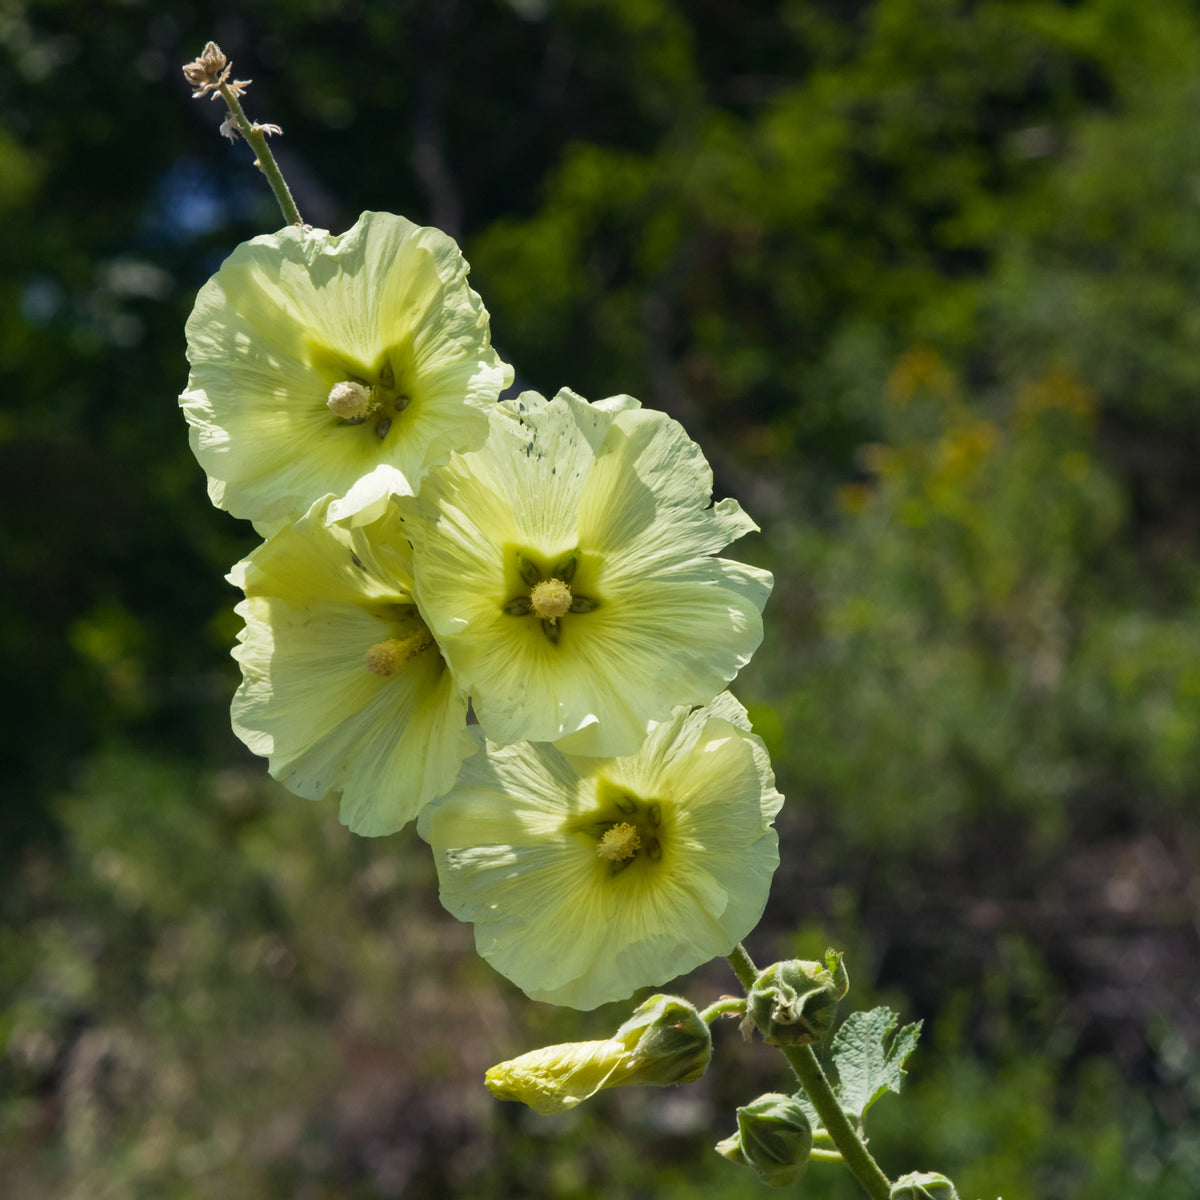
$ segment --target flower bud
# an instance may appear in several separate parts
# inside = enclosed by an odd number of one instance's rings
[[[484,1082],[497,1098],[520,1101],[542,1114],[557,1113],[573,1107],[603,1088],[630,1085],[664,1085],[693,1082],[707,1070],[712,1048],[708,1027],[693,1006],[680,998],[657,994],[642,1004],[609,1040],[557,1045],[536,1050],[488,1069]]]
[[[840,954],[828,950],[825,965],[813,961],[791,960],[774,964],[760,973],[748,995],[747,1016],[761,1030],[766,1041],[778,1045],[804,1045],[819,1041],[832,1028],[838,1002],[848,991],[848,977]]]
[[[644,1002],[617,1031],[613,1038],[629,1047],[632,1057],[624,1083],[661,1086],[697,1081],[705,1072],[711,1059],[712,1043],[708,1026],[689,1002],[677,997],[659,994]]]
[[[889,1196],[889,1200],[958,1200],[958,1194],[952,1182],[946,1177],[938,1173],[913,1172],[902,1177],[893,1184]]]
[[[751,1166],[768,1186],[777,1187],[789,1185],[803,1172],[812,1149],[813,1135],[808,1118],[795,1097],[769,1092],[759,1097],[750,1104],[737,1109],[738,1132],[716,1146],[717,1151],[731,1161]]]

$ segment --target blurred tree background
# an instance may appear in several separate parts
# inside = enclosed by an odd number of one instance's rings
[[[462,241],[500,349],[527,388],[634,394],[680,418],[714,461],[719,493],[739,496],[764,529],[739,551],[777,574],[763,651],[735,686],[769,745],[788,804],[779,822],[783,859],[755,956],[847,949],[856,1007],[884,1001],[927,1026],[903,1097],[875,1110],[872,1145],[888,1171],[945,1170],[969,1198],[1194,1198],[1200,1191],[1200,570],[1200,9],[1182,0],[66,0],[0,0],[0,458],[5,787],[0,810],[0,1191],[24,1198],[644,1197],[733,1199],[759,1186],[709,1149],[733,1128],[732,1107],[785,1083],[776,1058],[720,1026],[715,1070],[691,1089],[609,1094],[553,1120],[493,1102],[480,1085],[485,1066],[551,1040],[605,1036],[629,1006],[580,1015],[530,1003],[472,955],[470,932],[439,910],[430,858],[412,832],[372,842],[350,836],[332,809],[288,797],[228,732],[234,597],[222,574],[256,543],[250,528],[210,508],[174,399],[187,378],[182,328],[197,288],[238,242],[280,223],[246,148],[218,138],[219,106],[190,100],[178,68],[214,37],[248,79],[250,116],[283,125],[277,153],[307,221],[341,231],[368,207],[439,225]],[[802,1185],[817,1200],[857,1194],[836,1169],[816,1164]],[[699,1002],[735,985],[720,961],[677,986]]]

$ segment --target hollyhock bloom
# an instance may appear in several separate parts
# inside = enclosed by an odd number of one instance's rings
[[[549,402],[530,392],[494,410],[491,435],[480,450],[456,455],[426,478],[419,497],[400,500],[413,539],[417,603],[490,740],[500,745],[522,741],[557,742],[570,753],[625,755],[636,751],[651,720],[664,720],[676,705],[709,702],[750,658],[762,637],[761,610],[771,587],[770,573],[713,555],[729,542],[756,527],[732,498],[711,507],[712,474],[703,454],[676,422],[624,395],[592,404],[565,390]]]
[[[459,919],[474,922],[477,951],[532,998],[585,1009],[626,997],[639,987],[663,982],[731,950],[760,918],[779,856],[772,821],[782,802],[763,743],[750,732],[744,709],[726,692],[704,708],[678,710],[671,719],[653,727],[637,755],[612,760],[566,755],[553,745],[524,743],[502,748],[488,743],[483,752],[467,760],[454,789],[421,812],[417,831],[434,847],[442,902]]]
[[[269,757],[269,772],[293,792],[311,799],[340,794],[342,821],[358,834],[375,835],[393,832],[415,817],[422,806],[451,787],[464,757],[475,749],[466,729],[467,700],[459,691],[413,601],[411,551],[395,508],[387,505],[375,520],[352,527],[352,522],[326,523],[333,497],[324,497],[299,521],[277,533],[233,569],[229,577],[247,596],[235,609],[246,620],[235,655],[244,675],[231,707],[234,731],[255,752]]]
[[[212,503],[252,522],[265,535],[302,515],[315,499],[328,493],[344,498],[330,510],[333,520],[351,514],[391,491],[412,491],[432,465],[445,460],[452,449],[479,446],[487,434],[487,412],[513,374],[491,349],[487,312],[467,283],[468,266],[452,238],[388,213],[365,213],[345,235],[294,226],[242,243],[200,291],[186,328],[191,375],[180,402],[189,423],[191,447],[208,477]]]

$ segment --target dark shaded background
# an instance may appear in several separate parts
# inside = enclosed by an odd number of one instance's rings
[[[927,1024],[905,1093],[872,1113],[872,1146],[889,1172],[941,1168],[971,1197],[1194,1197],[1200,1189],[1198,851],[1200,305],[1200,9],[1168,1],[513,0],[214,4],[8,0],[0,9],[0,549],[5,788],[0,804],[0,1179],[19,1197],[735,1197],[759,1186],[708,1148],[732,1129],[732,1106],[784,1083],[774,1058],[721,1027],[715,1069],[692,1089],[611,1094],[553,1121],[492,1101],[479,1084],[484,1067],[549,1040],[604,1036],[629,1006],[582,1016],[529,1003],[473,956],[469,932],[439,910],[429,858],[411,832],[369,843],[274,786],[227,729],[236,620],[224,572],[256,543],[249,528],[209,507],[174,399],[186,380],[182,327],[197,288],[239,241],[280,223],[245,146],[221,141],[219,105],[189,99],[178,68],[214,37],[235,62],[252,117],[284,127],[277,153],[306,220],[340,232],[368,207],[439,225],[462,241],[501,350],[525,387],[630,393],[681,418],[715,463],[718,493],[737,495],[764,527],[740,552],[777,573],[764,650],[736,685],[771,748],[784,794],[781,867],[755,956],[846,948],[858,1008],[882,1001]],[[676,986],[701,1003],[734,985],[720,962]],[[817,1164],[803,1182],[811,1196],[853,1196],[835,1169]]]

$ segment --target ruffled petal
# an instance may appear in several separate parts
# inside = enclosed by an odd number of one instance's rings
[[[640,986],[660,983],[730,950],[760,918],[779,853],[771,821],[781,803],[763,746],[749,731],[744,711],[727,693],[702,710],[679,709],[669,721],[653,727],[637,755],[616,759],[567,756],[551,745],[494,746],[466,762],[456,787],[421,813],[417,830],[434,848],[444,904],[456,917],[474,922],[478,952],[535,999],[587,1009],[626,996]],[[605,844],[615,826],[626,839],[620,852]]]
[[[445,460],[452,449],[478,447],[487,434],[487,412],[512,375],[490,347],[486,310],[466,282],[467,265],[451,238],[389,214],[367,213],[343,236],[291,227],[240,245],[200,292],[186,329],[192,373],[180,401],[191,428],[191,446],[208,475],[212,502],[254,522],[265,535],[299,516],[326,491],[344,497],[382,462],[400,475],[404,490],[414,490],[430,467]],[[348,424],[328,410],[330,388],[348,379],[372,388],[373,410],[361,424]]]
[[[268,756],[270,773],[299,795],[314,799],[340,794],[342,819],[352,830],[369,836],[393,832],[415,817],[424,805],[453,785],[463,758],[476,748],[466,730],[467,704],[412,603],[411,553],[400,517],[393,508],[371,523],[354,527],[326,523],[332,497],[324,497],[299,522],[280,531],[231,572],[231,579],[247,592],[237,610],[247,622],[235,653],[244,675],[231,709],[235,732],[256,752]],[[395,669],[372,669],[372,653],[396,644]]]
[[[456,456],[428,477],[420,496],[403,507],[415,545],[416,598],[489,739],[500,745],[526,740],[560,742],[571,752],[608,756],[633,754],[652,720],[665,720],[676,705],[706,703],[746,664],[762,638],[761,611],[772,584],[768,572],[714,557],[712,552],[754,526],[733,500],[710,507],[711,474],[697,446],[664,414],[643,410],[630,397],[614,397],[593,406],[566,390],[549,403],[530,392],[497,408],[488,442],[480,451]],[[520,574],[520,562],[533,562],[538,576],[553,578],[559,563],[570,565],[570,596],[580,607],[548,622],[529,612],[530,583]]]

